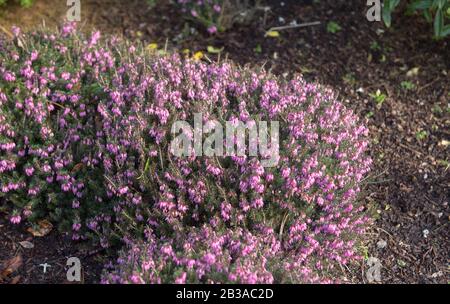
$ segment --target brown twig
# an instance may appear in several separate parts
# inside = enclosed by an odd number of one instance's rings
[[[0,29],[11,39],[15,38],[14,37],[14,35],[4,27],[5,26],[0,25]]]

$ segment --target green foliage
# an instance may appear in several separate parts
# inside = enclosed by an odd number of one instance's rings
[[[422,130],[417,132],[416,133],[416,137],[418,141],[421,141],[427,138],[428,135],[427,131]]]
[[[388,27],[392,26],[391,25],[391,15],[392,13],[399,4],[400,2],[400,0],[385,0],[383,6],[382,16],[385,24]]]
[[[327,32],[332,33],[334,34],[338,32],[342,29],[340,25],[337,23],[333,21],[330,21],[327,25]]]
[[[27,8],[32,6],[33,2],[33,0],[14,0],[18,3],[23,7],[26,7]],[[7,0],[0,0],[0,5],[2,5],[6,4]]]
[[[377,108],[381,108],[381,107],[385,100],[387,96],[379,90],[378,90],[374,93],[370,93],[369,95],[375,100],[377,107]]]
[[[435,38],[439,39],[448,36],[450,33],[450,24],[446,24],[446,19],[450,18],[450,0],[408,0],[407,13],[410,14],[417,12],[422,13],[424,17],[428,22],[433,23],[434,34]],[[382,15],[384,23],[387,27],[391,27],[391,15],[394,10],[399,6],[401,0],[385,0],[384,3]]]
[[[401,83],[401,87],[406,90],[413,90],[415,87],[414,83],[413,83],[409,81],[402,81]]]

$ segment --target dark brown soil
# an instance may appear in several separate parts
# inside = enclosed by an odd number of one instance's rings
[[[75,257],[79,258],[82,266],[81,279],[81,283],[91,283],[98,282],[102,269],[102,263],[105,263],[105,259],[101,256],[101,252],[95,251],[81,243],[76,244],[72,243],[69,238],[55,231],[53,231],[44,237],[40,238],[34,238],[27,230],[25,225],[13,226],[1,216],[0,221],[0,283],[47,284],[52,283],[56,284],[67,283],[67,262],[70,257]],[[13,273],[6,275],[2,275],[7,264],[13,260],[16,264],[12,267]],[[49,264],[45,274],[42,265]]]
[[[207,46],[224,47],[221,57],[225,56],[241,64],[262,64],[277,74],[286,76],[302,72],[305,78],[331,86],[340,93],[340,98],[366,120],[371,132],[372,143],[371,153],[375,162],[373,173],[367,181],[364,198],[367,204],[376,206],[377,219],[373,231],[369,234],[367,247],[362,248],[369,257],[378,257],[382,263],[382,283],[449,283],[449,273],[450,165],[448,140],[450,140],[450,84],[448,75],[450,63],[449,39],[438,41],[432,40],[432,25],[423,22],[421,18],[395,15],[393,29],[385,29],[381,23],[369,23],[365,17],[365,1],[345,1],[323,0],[311,6],[299,1],[273,1],[264,1],[270,10],[258,10],[257,17],[251,24],[235,27],[229,31],[212,37],[201,31],[192,32],[179,13],[165,3],[149,10],[143,1],[86,1],[82,2],[82,22],[86,31],[94,27],[108,33],[113,33],[178,50],[204,51],[211,60],[217,60],[216,55],[206,53]],[[36,246],[31,253],[18,247],[17,242],[27,238],[22,227],[12,227],[0,221],[0,259],[8,259],[19,253],[28,261],[20,272],[22,283],[64,282],[65,276],[58,274],[68,255],[80,253],[78,246],[55,232],[44,238],[31,240]],[[64,17],[66,9],[64,1],[52,0],[38,1],[32,10],[9,7],[0,17],[1,30],[6,31],[13,23],[31,29],[44,20],[48,26],[57,26]],[[273,26],[283,25],[280,16],[288,23],[294,20],[298,23],[320,21],[320,25],[280,31],[280,38],[265,37],[265,32]],[[96,254],[87,261],[86,282],[97,281],[100,266],[95,260]],[[359,269],[348,270],[348,279],[352,282],[366,282],[365,271],[368,267],[362,263]],[[46,259],[58,265],[51,276],[45,277],[35,268]],[[342,29],[334,34],[326,30],[329,21],[337,22]],[[387,97],[378,107],[372,95],[378,90]]]

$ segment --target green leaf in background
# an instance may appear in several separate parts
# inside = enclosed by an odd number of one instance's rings
[[[422,0],[420,1],[416,1],[412,3],[409,5],[409,9],[413,11],[418,10],[423,10],[431,8],[432,2],[432,0]]]
[[[441,33],[441,37],[444,37],[450,35],[450,24],[446,25],[445,25]]]
[[[383,20],[386,26],[386,27],[390,27],[391,25],[391,12],[387,7],[383,7],[383,11],[382,14]]]
[[[434,35],[435,38],[439,39],[450,35],[450,29],[448,25],[446,25],[446,19],[450,18],[450,0],[411,0],[407,1],[403,1],[407,3],[406,15],[412,15],[418,11],[422,11],[424,17],[429,23],[433,23]],[[399,4],[401,0],[385,0],[384,3],[382,13],[382,17],[386,27],[390,27],[392,24],[392,13]]]
[[[440,9],[438,10],[437,10],[434,22],[434,31],[435,35],[437,38],[441,38],[444,25],[443,24],[443,13],[441,9]]]
[[[327,32],[332,33],[336,33],[342,29],[340,25],[337,23],[333,21],[330,21],[327,25]]]
[[[438,8],[436,9],[442,10],[444,6],[445,5],[447,0],[434,0],[433,3],[432,7],[435,9]]]
[[[400,0],[385,0],[383,5],[383,9],[382,14],[383,20],[386,26],[389,27],[391,26],[391,15],[392,13],[399,4],[400,2]]]
[[[22,7],[27,8],[31,7],[33,3],[34,0],[16,0],[15,2],[19,3]],[[0,5],[2,5],[6,4],[7,0],[0,0]]]
[[[32,3],[33,5],[33,0],[20,0],[20,5],[23,7],[31,7]]]
[[[427,21],[427,22],[431,23],[433,20],[432,15],[430,11],[431,10],[424,10],[424,16]]]

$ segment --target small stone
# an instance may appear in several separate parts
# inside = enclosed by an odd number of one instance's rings
[[[397,263],[401,268],[402,266],[402,268],[407,266],[406,262],[400,259],[399,260],[398,258]]]
[[[442,271],[438,271],[438,272],[432,274],[431,277],[432,278],[437,278],[443,276],[443,272]]]
[[[385,240],[381,240],[377,242],[377,245],[378,249],[383,249],[387,246],[387,242]]]
[[[28,241],[21,241],[23,242],[19,242],[19,243],[23,248],[28,249],[32,249],[34,248],[34,244]]]

